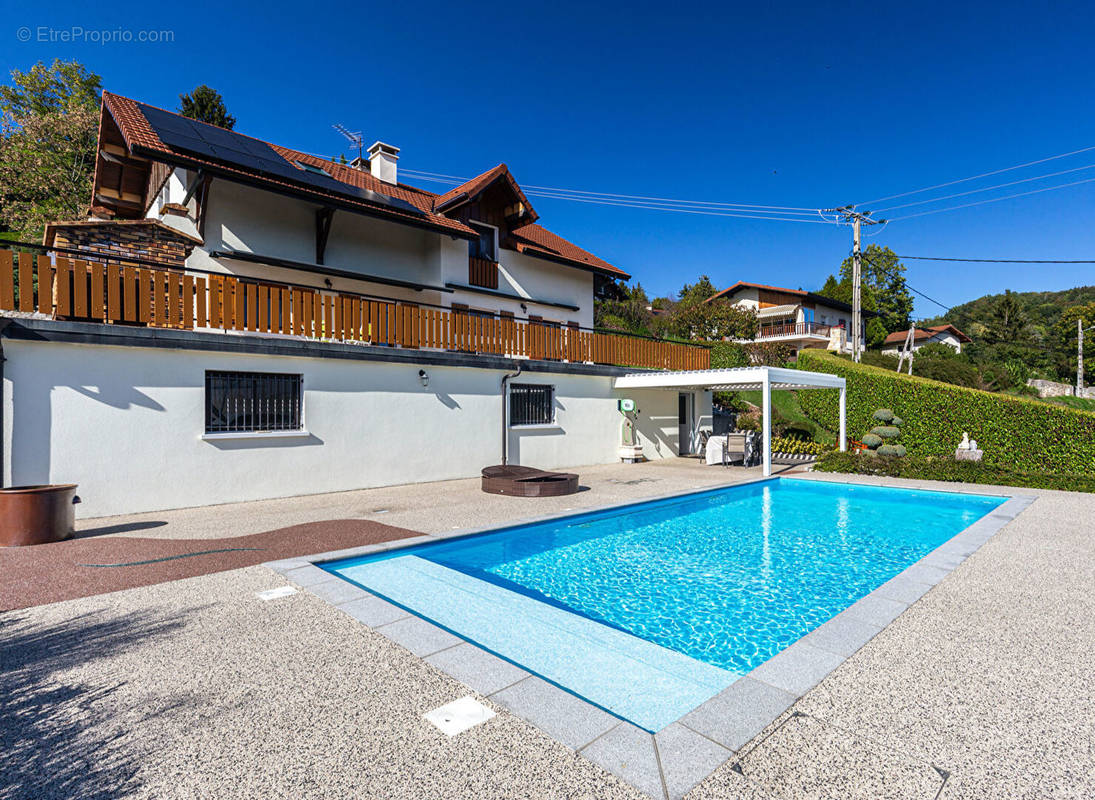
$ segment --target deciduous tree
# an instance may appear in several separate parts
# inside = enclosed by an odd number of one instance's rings
[[[864,309],[878,311],[882,337],[889,333],[908,328],[913,310],[913,300],[904,276],[906,269],[892,249],[871,243],[863,252],[861,258],[861,295]],[[853,259],[849,256],[842,263],[839,270],[840,280],[831,275],[818,293],[851,304]],[[870,337],[870,323],[868,322],[868,341],[872,344]]]
[[[78,63],[55,60],[49,68],[40,62],[25,72],[15,69],[11,74],[11,85],[0,87],[0,227],[16,233],[20,238],[38,239],[47,221],[82,218],[90,204],[99,112],[100,78]]]

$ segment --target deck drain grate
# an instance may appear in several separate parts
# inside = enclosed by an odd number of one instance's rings
[[[494,711],[470,696],[466,696],[426,713],[424,718],[448,736],[453,737],[488,720],[496,715]]]

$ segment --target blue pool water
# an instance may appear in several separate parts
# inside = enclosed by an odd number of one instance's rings
[[[805,635],[1004,502],[1006,498],[780,479],[517,527],[325,565],[329,569],[646,728],[656,730]]]

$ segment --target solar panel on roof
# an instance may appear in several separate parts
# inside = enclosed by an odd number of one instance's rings
[[[214,126],[193,120],[153,107],[138,103],[139,108],[161,141],[173,148],[206,158],[334,194],[419,215],[424,212],[405,201],[338,181],[331,177],[306,171],[293,165],[265,142]]]

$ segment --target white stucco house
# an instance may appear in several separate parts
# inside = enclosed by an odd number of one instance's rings
[[[956,327],[950,324],[940,325],[914,329],[912,348],[913,352],[930,343],[940,343],[952,348],[957,353],[961,353],[963,345],[968,343],[972,340]],[[894,332],[887,336],[883,343],[882,353],[897,355],[906,345],[908,330]]]
[[[712,296],[706,301],[727,300],[736,305],[755,310],[760,321],[756,342],[782,342],[793,346],[798,350],[809,348],[823,348],[838,352],[852,352],[850,335],[852,310],[850,305],[807,291],[740,281]],[[861,333],[861,347],[866,343]],[[864,312],[865,320],[872,312]]]
[[[39,254],[0,251],[0,343],[3,349],[3,479],[6,485],[79,483],[80,515],[87,517],[475,476],[507,454],[509,462],[551,469],[619,460],[621,399],[635,400],[634,423],[646,459],[688,454],[711,417],[711,394],[701,388],[616,390],[615,378],[646,369],[704,369],[710,365],[707,349],[592,331],[594,298],[600,286],[627,273],[547,229],[503,163],[440,195],[399,180],[399,148],[377,141],[363,158],[344,165],[191,120],[119,95],[104,92],[91,211],[87,219],[52,223]]]

